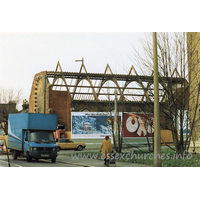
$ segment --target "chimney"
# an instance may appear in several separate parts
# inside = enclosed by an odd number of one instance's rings
[[[23,100],[23,106],[22,104],[23,110],[25,110],[29,108],[29,104],[27,100],[25,100],[27,99]]]

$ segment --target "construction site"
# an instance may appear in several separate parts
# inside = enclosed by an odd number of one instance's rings
[[[136,146],[140,143],[146,144],[146,136],[151,137],[152,131],[148,132],[147,116],[153,117],[153,74],[149,76],[142,76],[138,74],[134,66],[131,66],[128,74],[114,74],[110,66],[108,64],[103,73],[88,73],[84,62],[84,58],[81,59],[82,63],[79,72],[64,72],[60,64],[58,61],[55,71],[42,71],[34,76],[29,102],[29,113],[45,113],[58,114],[58,123],[64,127],[67,138],[72,138],[78,141],[85,140],[87,144],[91,143],[92,144],[86,147],[93,147],[95,142],[98,146],[104,137],[102,134],[98,135],[78,135],[81,137],[77,137],[76,133],[73,134],[72,121],[73,115],[79,113],[80,116],[82,112],[87,115],[106,115],[107,119],[113,115],[115,104],[114,106],[115,93],[117,93],[117,112],[122,114],[127,113],[137,113],[137,116],[128,116],[133,121],[128,125],[130,126],[129,131],[135,132],[135,135],[123,135],[123,143],[129,145]],[[160,104],[166,104],[167,95],[164,89],[166,83],[171,82],[174,86],[181,83],[182,78],[175,69],[172,77],[160,77],[159,81],[161,86],[159,89],[160,97]],[[161,116],[163,126],[161,128],[161,135],[164,143],[173,144],[172,134],[169,131],[168,123],[165,116]],[[138,131],[138,127],[133,128],[134,124],[143,126],[143,131],[141,128],[139,135]],[[142,123],[138,121],[141,116],[144,121]],[[124,130],[123,125],[127,122],[122,122],[122,130]],[[151,121],[151,128],[153,125],[153,121]],[[121,116],[121,121],[125,119]],[[112,129],[110,133],[112,136]],[[105,128],[104,131],[106,133]]]

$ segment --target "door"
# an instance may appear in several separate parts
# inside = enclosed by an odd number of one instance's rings
[[[66,145],[65,141],[66,143],[65,139],[60,139],[59,141],[59,145],[61,149],[66,149]]]
[[[29,142],[29,134],[30,136],[29,131],[25,131],[24,138],[24,151],[23,152],[24,156],[26,156],[26,152],[29,151],[29,144],[28,146]]]
[[[76,147],[74,142],[69,139],[66,139],[66,143],[67,149],[75,149]]]

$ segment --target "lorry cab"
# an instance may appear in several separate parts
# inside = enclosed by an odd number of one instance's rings
[[[55,141],[53,131],[35,130],[26,130],[24,134],[24,140],[23,151],[23,155],[27,157],[27,161],[29,162],[34,158],[37,160],[41,158],[45,159],[50,158],[52,159],[52,162],[55,162],[55,159],[57,155],[58,148]]]

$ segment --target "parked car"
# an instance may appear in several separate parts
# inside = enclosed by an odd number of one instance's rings
[[[60,151],[61,150],[76,150],[80,151],[87,146],[84,144],[86,143],[74,142],[70,139],[64,138],[61,139],[58,139],[57,143],[56,143]]]

